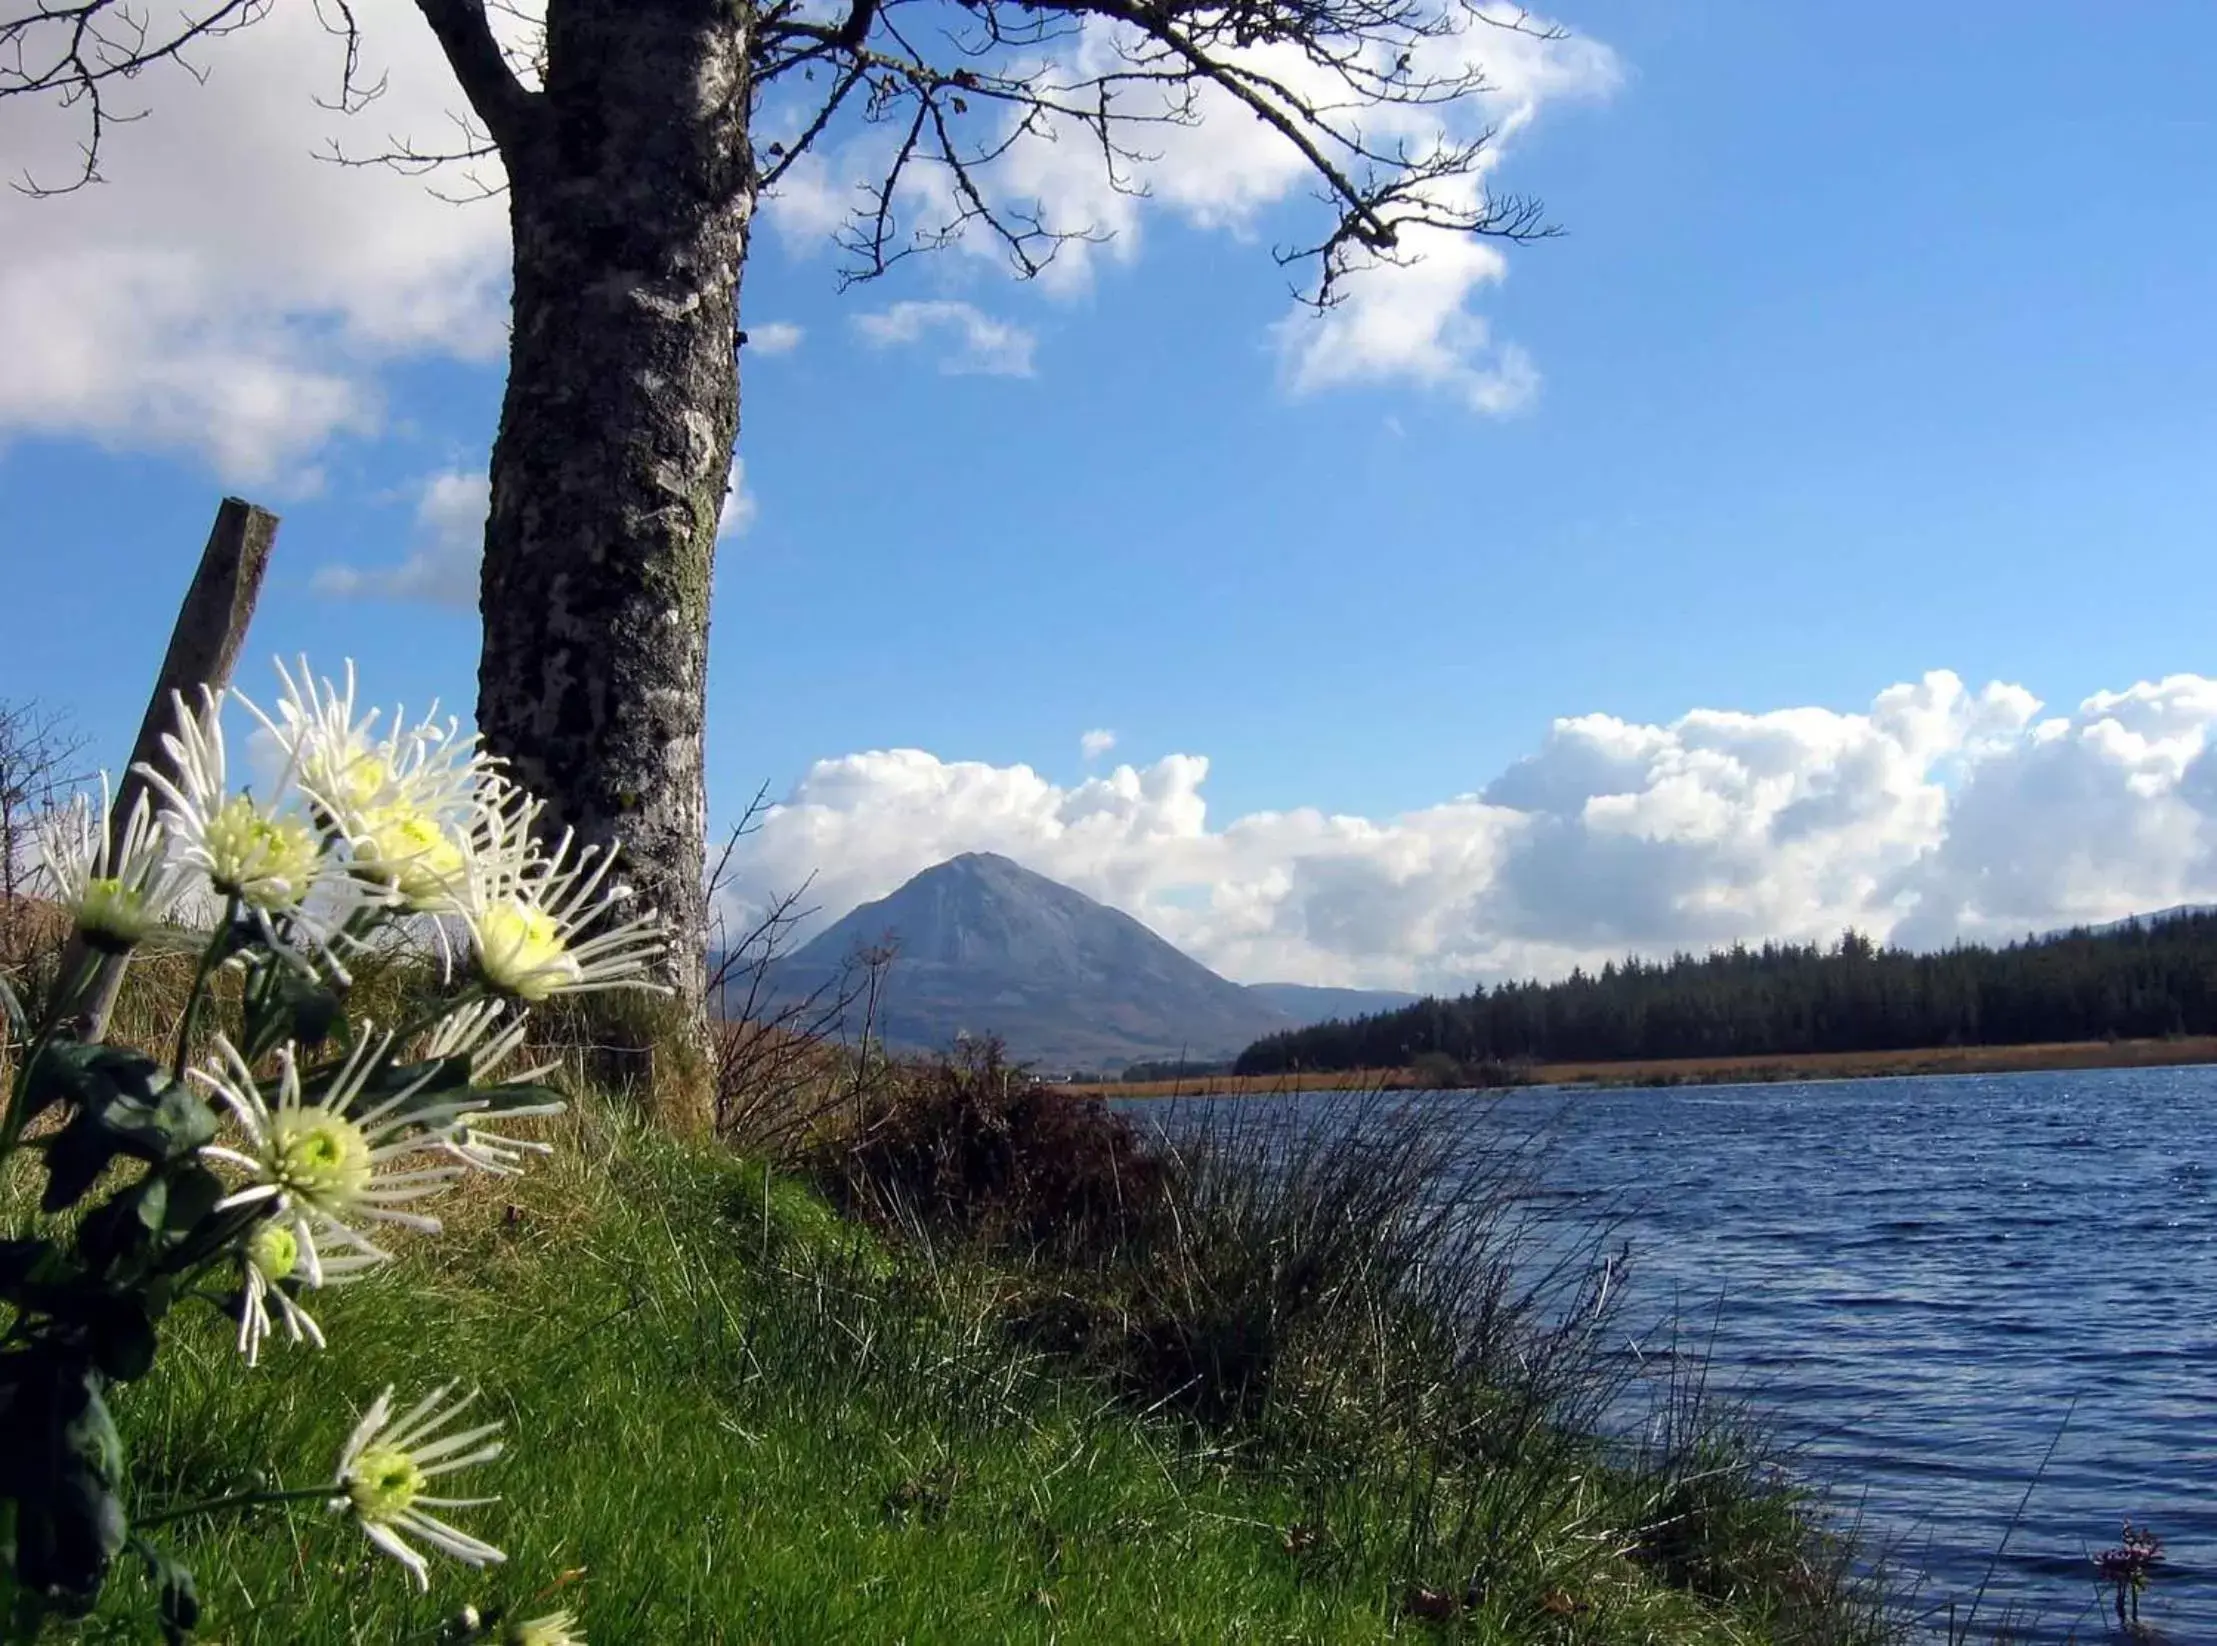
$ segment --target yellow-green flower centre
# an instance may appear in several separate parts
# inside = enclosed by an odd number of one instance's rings
[[[294,1273],[299,1261],[299,1242],[292,1229],[273,1221],[260,1224],[247,1241],[245,1251],[247,1261],[265,1280],[273,1283],[287,1279]]]
[[[433,815],[402,803],[367,811],[353,843],[354,864],[362,877],[393,889],[408,906],[419,911],[446,904],[465,869],[461,851]]]
[[[94,878],[87,881],[75,909],[75,928],[90,946],[108,952],[123,952],[141,942],[157,925],[143,893],[118,878]]]
[[[362,813],[374,807],[387,795],[394,776],[383,751],[370,749],[351,739],[336,748],[320,748],[309,756],[304,782],[328,804],[338,808],[343,816]]]
[[[491,905],[477,920],[478,964],[487,982],[500,991],[530,1003],[542,1003],[563,985],[577,980],[581,969],[568,952],[561,925],[549,912],[524,901],[509,899]]]
[[[321,846],[312,830],[301,819],[267,817],[244,794],[232,798],[209,820],[204,839],[210,880],[219,891],[238,896],[251,905],[271,912],[295,906],[306,897],[320,865]]]
[[[347,1476],[347,1494],[358,1516],[369,1522],[390,1522],[408,1510],[425,1486],[425,1475],[414,1457],[402,1448],[386,1445],[374,1445],[366,1448],[355,1460]]]
[[[279,1186],[316,1208],[337,1215],[358,1202],[372,1175],[372,1149],[360,1128],[345,1116],[324,1108],[281,1109],[273,1119],[269,1144],[272,1176]]]

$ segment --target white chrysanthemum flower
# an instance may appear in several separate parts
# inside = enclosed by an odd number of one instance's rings
[[[319,1349],[326,1345],[321,1329],[283,1283],[310,1287],[341,1283],[387,1261],[387,1255],[348,1231],[325,1223],[322,1241],[345,1248],[337,1252],[321,1251],[311,1219],[295,1211],[259,1222],[240,1244],[241,1313],[238,1348],[250,1368],[257,1365],[261,1346],[275,1327],[270,1312],[272,1301],[292,1343],[311,1342]]]
[[[550,853],[539,849],[535,828],[544,803],[505,783],[490,781],[482,789],[481,823],[467,844],[468,882],[460,913],[471,939],[476,970],[487,985],[511,1000],[537,1005],[556,995],[625,987],[654,988],[646,969],[665,947],[657,923],[650,915],[613,923],[611,912],[629,893],[618,887],[602,890],[616,858],[613,848],[577,847],[573,833],[566,831]]]
[[[520,1176],[528,1155],[550,1156],[554,1151],[553,1145],[543,1141],[515,1138],[493,1132],[486,1127],[489,1118],[504,1122],[514,1118],[543,1117],[562,1113],[566,1106],[559,1101],[504,1109],[495,1117],[464,1116],[441,1145],[446,1153],[472,1167],[496,1176]]]
[[[587,1646],[587,1640],[572,1610],[565,1609],[533,1619],[507,1625],[500,1637],[501,1646]]]
[[[527,1019],[499,999],[472,1002],[441,1021],[423,1048],[425,1058],[469,1057],[473,1088],[531,1084],[556,1071],[560,1064],[551,1062],[505,1076],[501,1068],[523,1047]],[[469,1165],[497,1175],[519,1175],[527,1155],[552,1155],[554,1146],[545,1142],[505,1137],[487,1128],[512,1119],[549,1117],[563,1113],[568,1105],[559,1099],[539,1103],[502,1106],[494,1113],[480,1115],[475,1110],[459,1117],[443,1145],[447,1153]]]
[[[364,1415],[341,1452],[330,1510],[350,1514],[373,1544],[407,1568],[421,1591],[429,1589],[426,1560],[401,1534],[410,1534],[450,1557],[478,1567],[505,1560],[503,1552],[424,1511],[428,1508],[471,1507],[493,1502],[498,1498],[458,1499],[432,1495],[427,1489],[438,1477],[494,1459],[502,1451],[498,1421],[450,1432],[450,1426],[476,1400],[474,1393],[441,1409],[453,1385],[439,1387],[398,1420],[392,1417],[392,1389],[388,1387]]]
[[[357,1115],[348,1113],[369,1078],[384,1062],[392,1037],[376,1035],[364,1024],[353,1052],[319,1102],[304,1101],[295,1051],[289,1043],[280,1049],[279,1099],[271,1105],[237,1050],[219,1034],[217,1066],[189,1073],[228,1109],[246,1133],[245,1148],[206,1144],[200,1154],[245,1170],[249,1182],[219,1203],[220,1209],[269,1201],[278,1213],[307,1212],[294,1226],[308,1264],[320,1265],[317,1236],[330,1233],[362,1253],[385,1256],[356,1226],[375,1221],[435,1234],[438,1220],[404,1208],[445,1188],[463,1169],[454,1165],[401,1165],[416,1156],[442,1152],[454,1121],[475,1103],[467,1099],[409,1112],[407,1108],[431,1073]]]
[[[348,836],[350,870],[357,879],[373,886],[410,912],[435,914],[455,912],[468,874],[464,853],[453,832],[433,813],[401,801],[371,807],[357,815]]]
[[[69,912],[75,932],[91,948],[109,954],[126,953],[159,929],[190,883],[183,867],[168,860],[164,832],[154,816],[151,797],[141,792],[112,851],[113,799],[105,773],[101,775],[101,804],[96,816],[87,797],[80,795],[42,827],[41,855],[57,901]]]
[[[247,707],[275,737],[297,769],[299,785],[338,832],[355,838],[371,815],[388,808],[438,821],[467,815],[479,774],[490,765],[474,734],[462,735],[458,719],[438,720],[436,703],[423,721],[408,726],[404,710],[396,708],[380,732],[381,709],[356,718],[354,665],[346,661],[343,688],[315,677],[301,657],[297,677],[280,662],[277,667],[283,686],[273,719],[248,702]]]
[[[227,695],[202,688],[200,710],[191,710],[182,694],[173,694],[178,729],[161,737],[169,769],[147,764],[137,768],[166,803],[162,823],[178,859],[198,870],[219,894],[237,898],[260,916],[300,910],[316,886],[325,863],[321,840],[305,818],[294,813],[287,804],[294,779],[290,766],[279,782],[276,801],[262,806],[244,794],[226,795],[227,756],[220,715]]]
[[[549,1061],[518,1072],[505,1072],[505,1066],[523,1049],[528,1025],[527,1014],[501,999],[481,999],[461,1006],[442,1019],[425,1040],[422,1055],[426,1058],[470,1057],[471,1084],[476,1087],[538,1083],[559,1070],[559,1061]]]

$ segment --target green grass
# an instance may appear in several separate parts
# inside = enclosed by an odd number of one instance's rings
[[[508,1551],[507,1565],[482,1573],[436,1560],[427,1598],[344,1524],[311,1506],[179,1524],[171,1546],[198,1575],[206,1640],[312,1646],[428,1639],[466,1603],[522,1617],[572,1604],[594,1642],[1340,1642],[1412,1640],[1710,1643],[1871,1640],[1881,1633],[1789,1496],[1756,1486],[1735,1453],[1704,1479],[1696,1445],[1642,1462],[1530,1423],[1494,1454],[1432,1446],[1399,1421],[1363,1446],[1361,1406],[1336,1413],[1330,1443],[1305,1452],[1280,1434],[1204,1426],[1020,1341],[1005,1323],[1041,1285],[1026,1266],[886,1246],[790,1180],[589,1110],[562,1123],[555,1158],[454,1206],[444,1237],[412,1242],[392,1271],[312,1299],[332,1346],[322,1353],[273,1342],[258,1371],[243,1368],[216,1313],[179,1311],[155,1374],[115,1393],[141,1514],[241,1488],[259,1467],[291,1486],[325,1479],[355,1415],[389,1381],[404,1399],[451,1378],[478,1385],[509,1425],[509,1455],[456,1487],[503,1495],[453,1518]],[[138,1576],[120,1570],[96,1616],[61,1632],[87,1642],[151,1638],[152,1598]]]

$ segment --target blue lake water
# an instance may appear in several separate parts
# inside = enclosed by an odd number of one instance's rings
[[[1613,1219],[1632,1249],[1623,1322],[1631,1335],[1675,1312],[1682,1342],[1706,1348],[1718,1382],[1754,1396],[1808,1478],[1830,1482],[1838,1506],[1924,1577],[1923,1603],[1970,1602],[2051,1443],[2055,1448],[1997,1564],[1981,1617],[2011,1605],[2040,1614],[2032,1640],[2108,1639],[2089,1556],[2115,1544],[2126,1517],[2161,1534],[2167,1551],[2141,1612],[2168,1642],[2217,1642],[2217,1116],[2217,1069],[2162,1069],[1572,1093],[1420,1094],[1396,1100],[1474,1138],[1544,1129],[1531,1158],[1537,1200],[1574,1219]],[[1319,1095],[1263,1101],[1322,1106]]]

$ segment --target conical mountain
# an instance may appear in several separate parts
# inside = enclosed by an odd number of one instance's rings
[[[1048,1069],[1116,1069],[1132,1061],[1185,1057],[1200,1060],[1232,1056],[1261,1035],[1292,1026],[1299,1020],[1185,955],[1134,919],[995,853],[967,853],[925,870],[886,897],[852,910],[780,966],[778,992],[796,995],[839,968],[856,950],[890,940],[897,950],[881,999],[876,1031],[893,1047],[944,1048],[960,1034],[1001,1036],[1014,1056]]]

